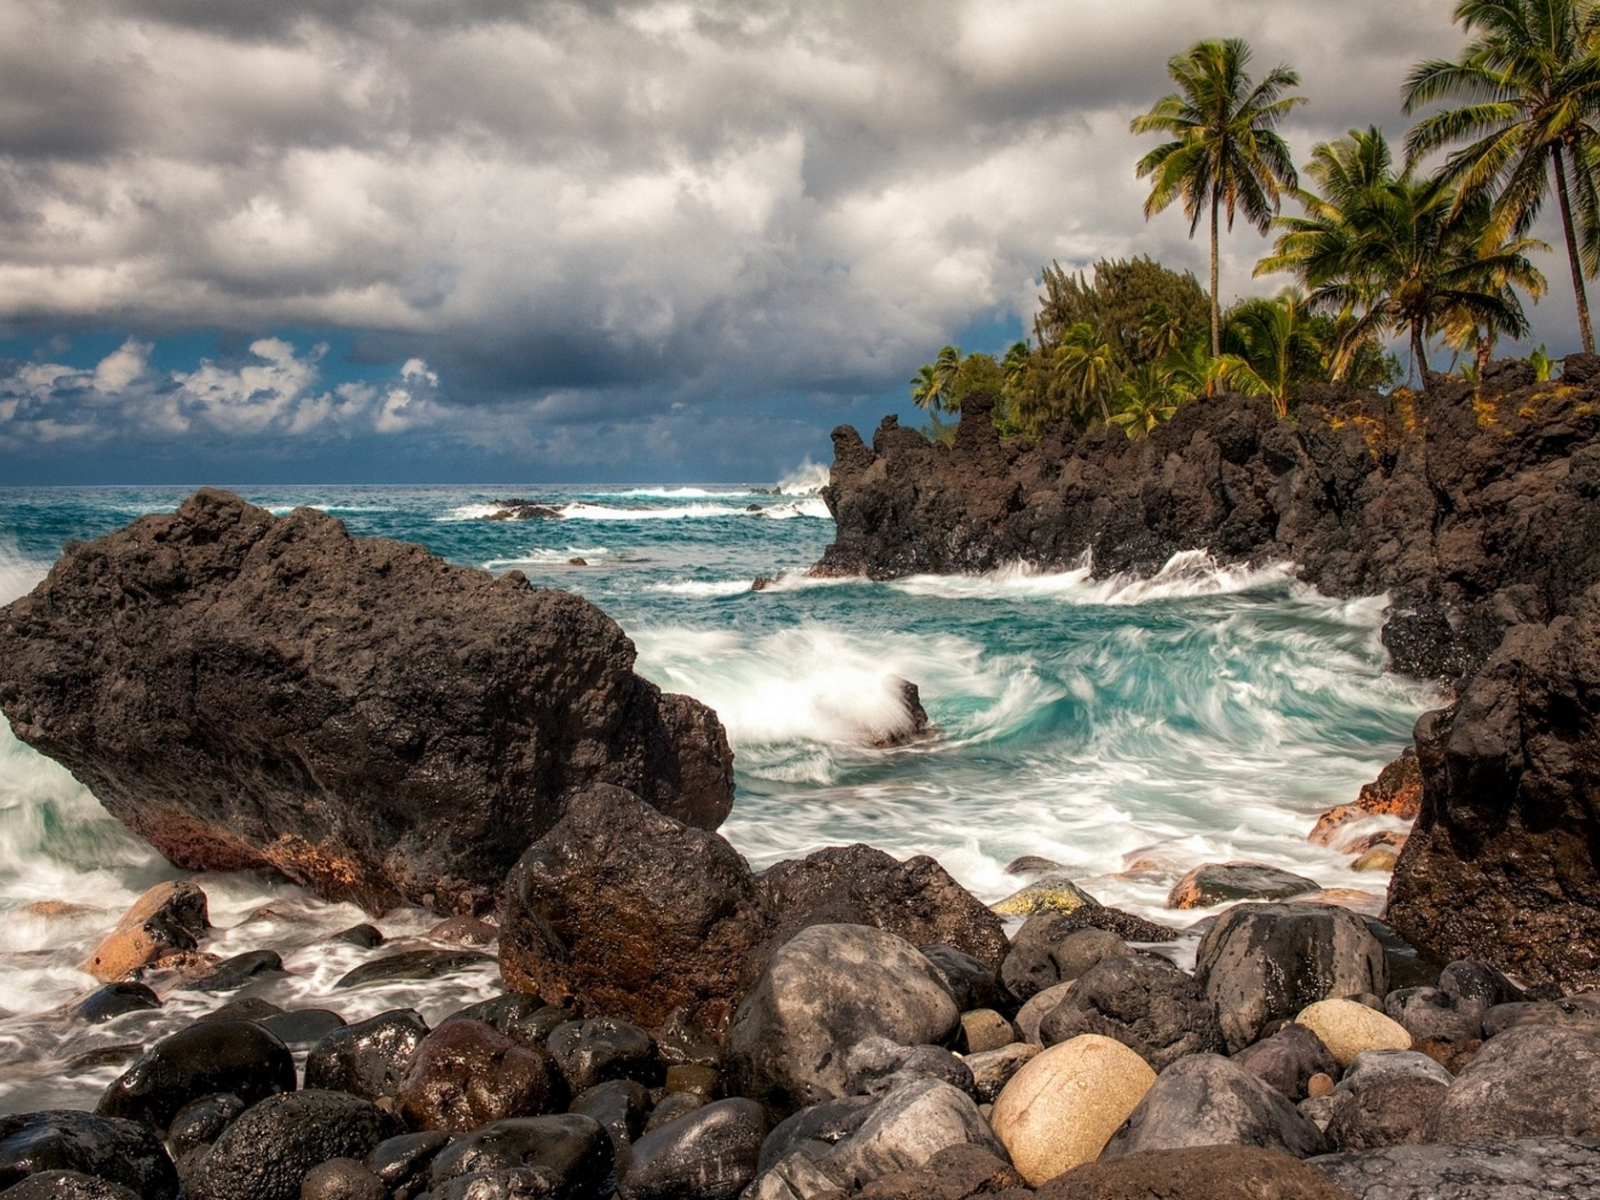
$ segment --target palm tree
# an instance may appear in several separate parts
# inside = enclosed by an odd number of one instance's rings
[[[1257,298],[1246,301],[1231,310],[1225,332],[1225,373],[1230,382],[1245,394],[1270,398],[1278,417],[1287,416],[1295,384],[1320,372],[1323,348],[1308,320],[1304,297],[1290,289],[1273,299]]]
[[[1088,322],[1078,322],[1067,329],[1055,353],[1057,372],[1069,393],[1079,401],[1080,409],[1085,408],[1091,399],[1098,401],[1103,421],[1110,422],[1111,414],[1106,402],[1106,394],[1110,389],[1110,378],[1115,368],[1113,349]]]
[[[1467,104],[1425,117],[1408,134],[1405,148],[1412,161],[1450,143],[1471,139],[1447,158],[1442,177],[1457,189],[1458,205],[1493,191],[1492,236],[1497,243],[1524,236],[1538,215],[1554,180],[1585,353],[1594,353],[1593,331],[1583,276],[1600,268],[1600,198],[1591,166],[1600,138],[1593,120],[1600,105],[1600,58],[1592,49],[1593,4],[1588,0],[1461,0],[1453,18],[1478,37],[1468,43],[1459,62],[1433,60],[1416,65],[1404,84],[1403,100],[1406,113],[1443,98],[1462,98]]]
[[[1490,202],[1483,193],[1463,200],[1445,179],[1417,180],[1410,165],[1396,176],[1385,138],[1374,127],[1316,147],[1307,173],[1328,188],[1327,196],[1299,192],[1307,217],[1281,219],[1276,252],[1258,265],[1257,272],[1292,269],[1309,288],[1308,305],[1335,315],[1342,333],[1334,375],[1340,379],[1356,351],[1375,334],[1408,332],[1413,366],[1426,388],[1426,340],[1435,330],[1460,328],[1463,322],[1519,337],[1528,327],[1515,287],[1540,296],[1545,281],[1526,255],[1543,244],[1522,236],[1496,242],[1488,231]]]
[[[962,362],[962,355],[959,347],[947,345],[941,349],[934,363],[922,365],[910,381],[912,402],[919,407],[934,413],[953,410],[951,399]]]
[[[1168,61],[1168,73],[1181,90],[1160,99],[1152,109],[1132,121],[1132,132],[1174,135],[1175,140],[1158,145],[1137,163],[1138,178],[1154,177],[1144,210],[1147,219],[1181,199],[1192,237],[1208,209],[1210,217],[1210,298],[1213,357],[1221,355],[1221,326],[1219,300],[1219,214],[1225,209],[1230,232],[1237,212],[1264,234],[1278,208],[1282,192],[1296,187],[1296,175],[1287,145],[1275,131],[1278,121],[1305,98],[1283,94],[1299,84],[1298,74],[1284,66],[1275,67],[1261,83],[1253,85],[1245,69],[1252,53],[1243,39],[1206,40]]]
[[[1170,419],[1185,398],[1176,386],[1172,376],[1155,363],[1144,363],[1135,367],[1122,382],[1115,391],[1116,412],[1108,418],[1109,423],[1120,425],[1131,437],[1138,437],[1154,429],[1160,422]]]

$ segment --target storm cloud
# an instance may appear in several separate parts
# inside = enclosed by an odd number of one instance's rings
[[[1245,36],[1261,72],[1282,61],[1299,69],[1308,98],[1286,131],[1301,161],[1314,142],[1372,122],[1402,131],[1397,89],[1412,63],[1460,47],[1449,0],[1078,0],[701,0],[599,3],[310,0],[221,5],[205,0],[13,0],[0,7],[0,333],[22,346],[0,388],[0,451],[123,427],[147,437],[452,438],[459,447],[520,441],[532,463],[584,453],[585,429],[632,429],[653,454],[696,443],[713,416],[734,437],[765,428],[788,455],[855,403],[901,388],[914,366],[975,322],[1029,322],[1039,266],[1142,253],[1199,270],[1205,255],[1176,211],[1145,223],[1129,119],[1170,88],[1164,61],[1202,36]],[[206,329],[238,339],[237,361],[150,368],[140,348]],[[92,330],[127,339],[116,362],[53,361],[47,346]],[[1243,230],[1227,241],[1224,290],[1271,290],[1248,276],[1265,243]],[[343,335],[349,355],[318,355],[323,331]],[[382,364],[353,381],[334,358]],[[779,419],[758,419],[767,397],[784,397]]]

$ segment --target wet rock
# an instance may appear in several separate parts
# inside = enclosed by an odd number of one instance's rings
[[[572,1007],[583,1015],[609,1015],[655,1027],[682,1007],[707,1028],[721,1028],[743,987],[745,959],[764,938],[766,925],[755,883],[742,857],[720,836],[673,821],[623,789],[601,785],[573,797],[562,820],[526,851],[506,881],[507,904],[499,954],[507,985]]]
[[[1223,913],[1202,939],[1198,948],[1195,976],[1207,998],[1216,1006],[1227,1049],[1234,1053],[1258,1039],[1270,1021],[1290,1018],[1318,1000],[1364,992],[1384,993],[1387,989],[1387,971],[1382,948],[1357,914],[1330,905],[1290,904],[1241,904]]]
[[[75,1006],[72,1012],[80,1019],[92,1024],[103,1023],[130,1012],[160,1008],[162,1003],[154,991],[142,983],[127,981],[107,984],[97,989]]]
[[[429,1170],[430,1187],[437,1197],[455,1182],[478,1174],[520,1169],[528,1173],[530,1186],[545,1186],[549,1195],[581,1197],[599,1195],[601,1184],[612,1171],[613,1153],[609,1136],[596,1120],[575,1113],[497,1121],[458,1139],[434,1157]]]
[[[826,1157],[826,1170],[850,1181],[857,1187],[890,1173],[923,1165],[939,1152],[955,1145],[974,1145],[1004,1160],[1007,1152],[967,1094],[933,1078],[909,1081],[885,1095],[851,1136],[838,1144]]]
[[[1006,987],[1019,999],[1025,1001],[1054,985],[1076,979],[1102,960],[1108,958],[1129,959],[1134,953],[1119,937],[1105,930],[1083,928],[1062,914],[1044,914],[1028,919],[1016,933],[1001,968],[1001,977]]]
[[[1244,1145],[1222,1145],[1148,1151],[1107,1161],[1085,1164],[1038,1189],[1038,1200],[1258,1200],[1351,1200],[1350,1196],[1313,1167],[1279,1150]]]
[[[416,950],[393,954],[361,964],[344,975],[334,985],[334,989],[345,989],[398,980],[423,980],[436,978],[497,961],[493,956],[475,951]]]
[[[1000,981],[998,970],[983,963],[972,956],[949,946],[931,944],[917,947],[941,975],[959,1009],[963,1012],[980,1009],[1010,1011],[1015,1008],[1015,1000]]]
[[[693,1093],[708,1102],[720,1098],[721,1085],[721,1073],[716,1068],[693,1064],[678,1064],[667,1068],[664,1086],[668,1094]]]
[[[96,946],[84,964],[83,970],[103,981],[112,981],[179,951],[194,951],[209,928],[207,898],[198,885],[185,881],[170,881],[155,885],[140,896],[118,922],[113,931]]]
[[[920,738],[928,730],[928,716],[920,701],[920,692],[916,684],[902,678],[891,676],[884,681],[885,687],[893,698],[895,711],[892,717],[879,727],[868,731],[866,742],[876,748],[887,749],[905,745]]]
[[[451,1142],[450,1135],[437,1131],[396,1135],[381,1141],[366,1157],[364,1164],[393,1194],[396,1200],[409,1200],[427,1189],[428,1169],[434,1157]]]
[[[1243,862],[1201,864],[1181,877],[1169,893],[1166,904],[1169,909],[1188,909],[1244,900],[1281,900],[1318,890],[1319,885],[1313,880],[1262,864]]]
[[[231,1021],[246,1020],[259,1023],[274,1016],[280,1015],[283,1011],[280,1007],[256,996],[237,997],[197,1019],[201,1021]]]
[[[1342,1068],[1347,1067],[1363,1052],[1378,1050],[1410,1050],[1412,1036],[1394,1020],[1364,1004],[1342,999],[1329,999],[1313,1003],[1298,1013],[1294,1020],[1315,1033]]]
[[[1457,960],[1446,965],[1440,973],[1437,981],[1438,989],[1456,1003],[1458,1007],[1470,1004],[1484,1010],[1498,1005],[1525,1001],[1525,995],[1499,972],[1485,965],[1467,960]]]
[[[509,1117],[537,1115],[550,1110],[559,1091],[553,1082],[550,1055],[541,1049],[524,1046],[484,1023],[470,1020],[448,1021],[418,1043],[394,1092],[396,1110],[412,1129],[463,1132]]]
[[[196,1200],[299,1200],[302,1182],[311,1169],[334,1158],[363,1158],[394,1131],[392,1118],[364,1099],[342,1092],[311,1090],[273,1097],[252,1106],[236,1119],[198,1160],[185,1180],[186,1194]]]
[[[1158,1073],[1183,1056],[1220,1051],[1223,1043],[1216,1011],[1194,979],[1171,964],[1154,958],[1134,959],[1113,956],[1101,960],[1079,977],[1064,999],[1043,1018],[1038,1031],[1046,1047],[1087,1033],[1110,1037],[1133,1049]]]
[[[361,923],[330,935],[327,940],[332,943],[348,944],[367,949],[371,949],[383,944],[385,937],[376,927],[368,923]]]
[[[1414,820],[1420,811],[1422,799],[1422,777],[1414,747],[1407,747],[1400,757],[1383,768],[1376,780],[1363,786],[1356,801],[1352,804],[1338,806],[1323,813],[1309,835],[1309,840],[1315,844],[1327,846],[1334,843],[1343,827],[1352,822],[1374,816],[1390,816],[1408,821]]]
[[[957,883],[932,857],[917,856],[902,862],[873,847],[858,845],[820,849],[803,859],[780,862],[757,877],[763,900],[776,921],[764,954],[782,945],[802,929],[819,925],[859,925],[880,928],[914,945],[942,943],[997,969],[1008,948],[1001,919]]]
[[[995,1102],[989,1120],[995,1134],[1005,1146],[1014,1165],[1034,1188],[1075,1166],[1098,1157],[1112,1135],[1135,1110],[1157,1076],[1139,1056],[1117,1041],[1095,1035],[1084,1035],[1042,1051],[1015,1074]]]
[[[46,1110],[16,1114],[0,1114],[0,1189],[8,1189],[30,1176],[49,1171],[76,1172],[126,1187],[143,1200],[171,1200],[179,1184],[170,1159],[156,1136],[144,1125],[131,1121],[70,1110]]]
[[[1591,588],[1575,603],[1572,613],[1545,624],[1518,625],[1466,687],[1457,706],[1421,717],[1414,732],[1424,781],[1424,806],[1391,883],[1388,921],[1415,943],[1446,957],[1469,958],[1512,973],[1529,983],[1556,983],[1568,989],[1600,983],[1600,873],[1593,848],[1600,843],[1600,819],[1591,800],[1591,781],[1600,775],[1600,588]]]
[[[164,1133],[178,1110],[195,1099],[219,1093],[232,1093],[249,1105],[280,1092],[293,1092],[297,1082],[293,1059],[286,1045],[253,1022],[195,1023],[155,1043],[105,1090],[96,1109],[99,1115],[139,1121],[158,1133]]]
[[[1507,1030],[1486,1042],[1449,1088],[1429,1122],[1426,1141],[1466,1141],[1471,1139],[1554,1136],[1600,1138],[1600,1040],[1592,1030],[1544,1026],[1525,1026]]]
[[[0,1200],[141,1200],[138,1193],[120,1184],[72,1171],[45,1171],[30,1175],[20,1182],[0,1192]]]
[[[1338,1185],[1353,1200],[1386,1200],[1390,1198],[1459,1197],[1474,1200],[1546,1200],[1550,1197],[1588,1198],[1600,1194],[1600,1149],[1594,1141],[1555,1137],[1516,1139],[1476,1139],[1467,1144],[1409,1145],[1319,1157],[1308,1163]],[[1449,1180],[1449,1193],[1440,1192],[1440,1182]]]
[[[587,1021],[567,1023],[557,1027],[546,1039],[546,1045],[560,1072],[574,1095],[605,1081],[616,1079],[630,1079],[649,1085],[657,1084],[661,1066],[653,1054],[651,1039],[645,1031],[631,1024],[606,1018],[595,1018]]]
[[[260,978],[284,973],[280,956],[273,950],[260,950],[245,953],[222,961],[210,972],[186,985],[188,989],[214,993],[234,991]]]
[[[342,1016],[330,1010],[317,1008],[284,1011],[258,1019],[257,1024],[290,1046],[312,1046],[334,1031],[345,1027],[346,1023]]]
[[[1013,860],[1004,868],[1004,872],[1009,875],[1040,874],[1063,870],[1063,864],[1041,856],[1031,855],[1023,855]]]
[[[1040,879],[991,906],[992,910],[1003,916],[1030,916],[1050,912],[1070,913],[1086,906],[1096,907],[1100,903],[1065,875],[1056,874]]]
[[[640,1138],[634,1145],[629,1167],[617,1184],[620,1200],[674,1200],[691,1195],[699,1200],[734,1200],[755,1175],[766,1130],[766,1114],[760,1105],[742,1098],[714,1102]]]
[[[739,1092],[784,1114],[846,1093],[846,1050],[875,1034],[907,1046],[943,1042],[957,1026],[958,1011],[936,968],[907,942],[881,930],[857,925],[817,925],[803,930],[774,953],[761,977],[734,1015],[726,1040],[727,1066],[737,1079]]]
[[[873,1097],[849,1096],[805,1108],[784,1119],[774,1127],[763,1143],[758,1164],[758,1173],[764,1174],[795,1153],[809,1146],[817,1153],[822,1153],[853,1135],[881,1100]]]
[[[567,1111],[592,1118],[606,1130],[612,1141],[619,1168],[625,1165],[633,1141],[643,1132],[649,1105],[649,1092],[640,1084],[631,1080],[613,1080],[592,1086],[573,1099]]]
[[[1306,1098],[1311,1084],[1318,1076],[1327,1078],[1339,1072],[1338,1064],[1321,1040],[1310,1028],[1297,1023],[1289,1023],[1273,1035],[1245,1048],[1232,1057],[1234,1063],[1253,1073],[1293,1102]]]
[[[964,1060],[973,1077],[976,1100],[984,1104],[992,1104],[1011,1077],[1027,1062],[1040,1052],[1040,1046],[1019,1042],[996,1050],[967,1055]]]
[[[645,1123],[645,1132],[651,1132],[705,1106],[709,1101],[693,1093],[681,1092],[668,1094],[652,1109]]]
[[[524,1045],[541,1045],[554,1029],[576,1018],[571,1010],[547,1004],[539,997],[522,993],[510,992],[469,1006],[445,1018],[441,1024],[452,1020],[463,1019],[482,1021]]]
[[[361,1163],[347,1158],[336,1158],[313,1167],[302,1180],[299,1200],[391,1200],[390,1189]]]
[[[1330,1149],[1320,1130],[1302,1117],[1287,1098],[1244,1067],[1214,1054],[1197,1054],[1177,1061],[1160,1073],[1122,1127],[1108,1141],[1100,1157],[1105,1160],[1151,1150],[1227,1144],[1272,1147],[1301,1158]]]
[[[517,855],[556,822],[566,793],[600,781],[630,788],[664,811],[706,828],[718,825],[732,804],[731,753],[715,715],[687,697],[665,695],[633,672],[635,649],[613,621],[578,597],[446,563],[417,546],[349,535],[339,520],[308,508],[279,519],[224,492],[206,489],[187,499],[174,514],[148,516],[104,538],[70,547],[35,593],[11,604],[0,619],[0,702],[19,738],[66,765],[112,813],[178,865],[193,869],[272,867],[320,894],[380,910],[404,899],[448,912],[486,910]]]
[[[845,1049],[846,1092],[850,1094],[883,1095],[909,1082],[920,1079],[935,1079],[975,1096],[975,1085],[971,1071],[957,1055],[941,1047],[932,1045],[904,1046],[881,1036],[870,1036]]]
[[[430,939],[464,945],[488,946],[499,938],[499,926],[469,915],[458,915],[449,918],[428,930],[424,936]]]
[[[1385,844],[1367,849],[1349,864],[1349,869],[1357,873],[1380,872],[1392,872],[1398,860],[1398,855],[1395,849]]]
[[[204,1097],[185,1105],[173,1118],[167,1131],[166,1141],[173,1158],[180,1160],[194,1150],[212,1144],[232,1122],[246,1110],[247,1104],[232,1092]]]
[[[370,1100],[393,1096],[415,1051],[429,1032],[420,1014],[410,1009],[398,1009],[337,1029],[325,1035],[308,1053],[305,1070],[306,1087],[345,1092]]]

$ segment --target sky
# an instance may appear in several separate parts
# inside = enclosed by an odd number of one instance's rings
[[[127,483],[770,481],[831,454],[828,432],[839,422],[870,430],[887,411],[914,422],[906,381],[946,343],[996,352],[1031,328],[1041,266],[1146,254],[1204,278],[1207,251],[1177,207],[1146,222],[1134,164],[1158,139],[1131,135],[1128,121],[1171,89],[1164,63],[1202,37],[1247,38],[1257,76],[1282,63],[1299,71],[1307,100],[1282,130],[1302,163],[1315,143],[1375,122],[1401,138],[1400,84],[1417,60],[1457,54],[1466,39],[1449,19],[1455,0],[600,0],[272,0],[0,0],[0,485]],[[1578,348],[1564,259],[1542,256],[1551,292],[1532,313],[1536,335],[1556,356]],[[1249,275],[1269,243],[1242,225],[1224,240],[1223,299],[1288,283]]]

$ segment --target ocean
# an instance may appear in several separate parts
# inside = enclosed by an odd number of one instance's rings
[[[1183,926],[1206,913],[1164,911],[1166,891],[1182,872],[1203,862],[1246,860],[1287,868],[1329,887],[1366,891],[1376,913],[1388,878],[1349,870],[1351,857],[1305,840],[1320,811],[1348,800],[1408,743],[1414,719],[1440,699],[1428,686],[1386,673],[1379,635],[1384,598],[1328,599],[1294,581],[1291,564],[1222,568],[1198,554],[1179,555],[1152,579],[1093,579],[1089,564],[1057,575],[1014,569],[979,577],[917,577],[886,583],[806,577],[834,533],[819,492],[827,469],[808,465],[777,484],[693,487],[240,487],[235,491],[278,514],[306,504],[338,516],[354,533],[417,542],[449,560],[581,593],[615,618],[637,645],[640,674],[713,706],[735,750],[737,802],[721,832],[758,868],[826,846],[864,841],[900,857],[929,853],[978,897],[993,903],[1025,883],[1005,868],[1023,854],[1052,859],[1100,901]],[[233,998],[174,991],[161,1009],[87,1027],[68,1008],[97,984],[76,968],[135,896],[155,882],[184,876],[116,823],[65,770],[21,744],[0,721],[0,1112],[92,1105],[136,1046]],[[350,1020],[413,1006],[429,1021],[500,990],[492,964],[440,980],[337,991],[331,985],[355,964],[417,940],[437,919],[416,909],[391,912],[376,922],[391,942],[374,952],[323,943],[325,935],[368,918],[353,906],[328,904],[277,878],[246,873],[194,876],[210,898],[213,954],[277,949],[289,973],[249,989],[281,1007],[331,1007]],[[31,590],[70,539],[99,537],[144,513],[174,509],[187,488],[0,489],[0,604]],[[927,738],[890,750],[870,744],[895,711],[900,678],[917,683],[932,727]],[[559,519],[483,520],[512,497],[556,508]],[[1405,827],[1381,818],[1362,830]]]

